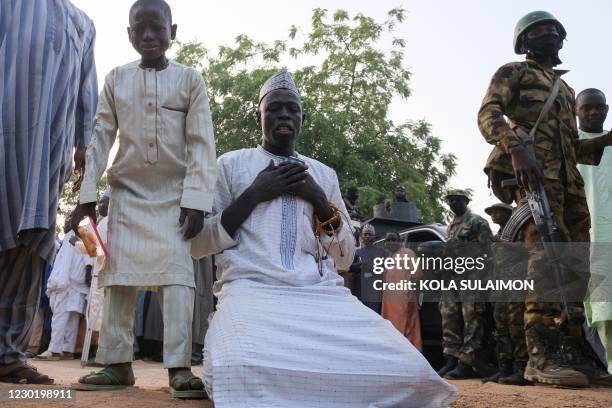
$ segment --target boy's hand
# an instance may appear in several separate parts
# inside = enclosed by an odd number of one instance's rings
[[[187,241],[193,238],[203,229],[204,211],[186,208],[181,207],[179,222],[181,228],[183,226],[187,220],[187,223],[184,230],[184,237]]]
[[[70,221],[69,223],[70,229],[77,233],[78,226],[81,221],[86,217],[91,217],[94,221],[97,220],[96,211],[96,202],[89,202],[91,203],[78,204],[70,215]]]

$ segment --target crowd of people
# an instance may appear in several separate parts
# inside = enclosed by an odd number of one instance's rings
[[[86,331],[99,332],[94,360],[103,368],[74,380],[73,389],[95,391],[133,387],[136,382],[132,364],[148,318],[157,324],[160,352],[171,392],[176,398],[211,398],[217,407],[251,406],[306,407],[316,406],[447,407],[458,393],[448,381],[478,377],[503,384],[522,385],[540,383],[574,387],[612,384],[612,377],[604,368],[612,357],[612,307],[601,284],[586,302],[587,327],[583,302],[544,302],[539,295],[552,281],[551,261],[541,243],[544,237],[534,216],[519,224],[518,241],[529,247],[521,270],[537,285],[523,301],[493,303],[465,299],[459,290],[443,291],[439,303],[445,364],[436,371],[423,355],[418,295],[411,290],[377,291],[370,283],[374,258],[418,256],[395,231],[385,235],[385,248],[375,247],[376,231],[371,224],[361,226],[358,241],[354,229],[361,216],[355,187],[343,199],[335,170],[295,150],[306,113],[290,72],[283,68],[262,84],[255,114],[262,136],[261,144],[216,156],[212,116],[204,80],[200,73],[165,57],[178,29],[165,0],[136,0],[129,12],[129,40],[141,59],[111,70],[98,97],[94,56],[94,22],[67,0],[0,0],[1,109],[0,118],[2,173],[0,183],[0,381],[50,385],[54,380],[27,363],[27,346],[40,347],[41,296],[46,293],[52,317],[49,346],[34,358],[54,361],[75,356],[80,316],[86,315]],[[449,256],[465,256],[464,243],[492,255],[495,273],[505,270],[505,229],[528,203],[529,195],[542,185],[566,242],[606,241],[610,232],[608,198],[611,134],[602,130],[608,109],[603,92],[590,88],[577,95],[561,78],[563,71],[554,70],[567,32],[549,12],[532,12],[518,21],[514,49],[527,60],[503,65],[494,75],[477,118],[484,139],[495,147],[485,166],[494,193],[502,201],[486,209],[501,230],[495,237],[485,219],[469,211],[469,191],[451,189],[444,199],[454,215],[443,250]],[[71,172],[73,155],[80,200],[67,220],[61,245],[54,238],[59,196]],[[85,217],[96,220],[109,255],[88,256],[76,232]],[[384,270],[385,282],[419,281],[425,271],[395,267]],[[592,274],[609,276],[609,252],[591,251]],[[485,339],[494,335],[497,347],[493,360],[482,352]],[[97,185],[105,171],[111,188],[98,200]],[[358,276],[349,290],[339,272],[349,270]],[[112,165],[107,169],[108,157],[117,138],[120,144]],[[406,188],[397,186],[394,201],[406,201]],[[203,363],[202,378],[190,369],[200,358]],[[587,337],[604,352],[598,360]],[[508,179],[516,179],[512,188],[503,187]],[[489,313],[495,326],[484,324]]]

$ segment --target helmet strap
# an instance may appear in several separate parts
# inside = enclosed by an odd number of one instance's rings
[[[561,64],[562,62],[559,57],[559,52],[558,51],[553,54],[544,54],[540,52],[532,50],[527,50],[526,54],[526,58],[535,61],[539,63],[545,63],[549,61],[551,62],[553,67]]]

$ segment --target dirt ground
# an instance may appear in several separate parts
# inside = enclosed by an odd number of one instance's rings
[[[49,388],[49,386],[22,386],[0,383],[0,407],[36,408],[42,406],[49,408],[98,407],[133,408],[189,407],[212,408],[210,401],[182,401],[172,398],[168,391],[168,381],[166,372],[159,363],[138,361],[133,365],[136,376],[136,388],[112,392],[92,392],[78,391],[73,401],[24,401],[8,402],[8,389],[39,388]],[[482,384],[477,380],[453,381],[460,391],[460,397],[452,404],[453,408],[527,407],[532,408],[557,407],[604,408],[612,408],[612,389],[597,388],[581,389],[562,389],[545,386],[511,387],[491,383]],[[51,362],[30,361],[42,372],[53,377],[56,383],[55,388],[65,388],[92,369],[80,367],[79,360]],[[196,374],[201,375],[201,366],[193,367]]]

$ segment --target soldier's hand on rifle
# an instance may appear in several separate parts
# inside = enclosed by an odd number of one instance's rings
[[[543,179],[543,174],[537,165],[533,151],[529,151],[530,147],[518,146],[510,149],[510,154],[511,156],[513,169],[519,186],[527,189],[530,191],[535,191],[539,183],[541,183]]]

